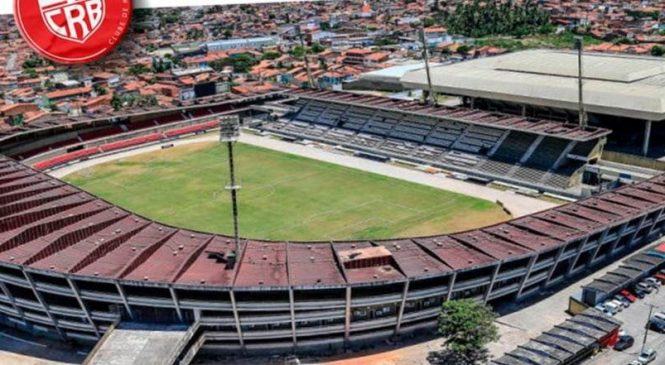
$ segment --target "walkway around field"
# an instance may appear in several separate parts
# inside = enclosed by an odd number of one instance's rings
[[[494,202],[501,201],[514,217],[519,217],[531,214],[554,207],[556,204],[539,199],[517,194],[511,191],[504,191],[469,182],[458,180],[440,175],[434,175],[416,170],[384,163],[373,161],[315,147],[286,142],[272,138],[247,134],[243,134],[240,142],[280,152],[293,154],[304,157],[373,173],[406,181],[483,199]],[[81,162],[52,171],[51,175],[57,178],[61,178],[84,169],[101,164],[149,152],[161,150],[163,143],[144,147]],[[219,137],[215,134],[210,134],[202,136],[170,142],[176,146],[196,143],[217,142]]]

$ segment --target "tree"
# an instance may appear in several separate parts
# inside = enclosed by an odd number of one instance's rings
[[[423,26],[426,27],[431,27],[435,25],[436,25],[436,21],[433,18],[427,17],[423,20]]]
[[[489,355],[486,347],[489,343],[499,341],[498,329],[494,323],[497,316],[490,307],[469,299],[448,301],[443,304],[439,318],[438,333],[445,338],[444,350],[440,352],[431,352],[429,358],[431,363],[443,365],[472,365],[487,362]]]
[[[305,53],[305,49],[301,46],[296,46],[290,52],[292,56],[296,58],[300,58],[304,57]]]
[[[25,116],[24,118],[23,114],[19,114],[10,118],[9,123],[12,126],[21,126],[23,125],[25,121]]]
[[[110,103],[113,108],[115,111],[119,111],[121,108],[122,110],[123,102],[120,97],[119,97],[116,95],[114,95]]]
[[[466,55],[471,51],[471,47],[467,45],[462,45],[457,48],[457,53],[461,55]]]
[[[313,53],[317,54],[322,52],[325,51],[325,47],[319,43],[313,43],[311,49],[312,53]]]
[[[460,34],[471,37],[478,38],[493,35],[510,35],[519,37],[540,32],[542,27],[550,23],[550,16],[546,11],[538,6],[537,2],[527,0],[522,3],[493,0],[482,1],[477,0],[471,2],[458,5],[452,14],[447,14],[443,20],[449,31],[454,34]]]
[[[93,89],[97,94],[98,95],[106,95],[107,93],[107,92],[106,88],[105,88],[99,84],[95,84],[93,85]]]
[[[272,51],[265,51],[267,52],[263,53],[261,59],[264,60],[273,60],[278,58],[282,55],[278,52]]]
[[[225,29],[223,33],[223,37],[226,39],[228,39],[232,37],[233,33],[230,29]]]
[[[149,71],[149,70],[145,65],[141,64],[135,64],[129,67],[129,73],[135,76],[136,76],[140,75]]]
[[[665,55],[665,50],[663,47],[659,46],[654,46],[651,50],[651,54],[652,56],[661,57],[664,55]]]
[[[209,66],[215,70],[215,71],[220,72],[227,66],[232,66],[235,73],[245,73],[249,71],[251,67],[257,64],[258,62],[252,55],[243,53],[244,54],[237,54],[226,58],[213,61],[209,63]]]

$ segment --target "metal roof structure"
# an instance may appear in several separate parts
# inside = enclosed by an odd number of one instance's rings
[[[377,96],[334,91],[297,89],[289,91],[291,95],[304,99],[310,99],[368,108],[417,116],[428,120],[443,119],[468,124],[507,130],[519,131],[583,142],[601,138],[610,134],[611,130],[595,127],[581,128],[575,124],[566,124],[555,121],[522,117],[513,115],[478,110],[460,107],[432,106],[413,101],[395,99]]]
[[[557,50],[530,50],[493,57],[489,57],[431,68],[433,91],[442,93],[576,111],[578,107],[577,53]],[[599,114],[656,121],[665,120],[665,63],[661,58],[610,54],[586,53],[583,58],[585,107],[588,112]],[[428,89],[425,70],[417,70],[405,74],[401,81],[406,88],[417,89]]]
[[[545,333],[499,358],[490,363],[497,365],[535,365],[550,364],[554,365],[570,363],[573,358],[579,360],[580,354],[590,351],[599,346],[601,340],[620,328],[621,322],[605,315],[593,307],[584,312],[563,322]]]

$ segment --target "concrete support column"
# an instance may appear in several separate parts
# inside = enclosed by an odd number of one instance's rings
[[[294,291],[292,287],[290,287],[289,290],[289,298],[290,310],[291,326],[292,332],[293,346],[295,347],[297,346],[297,342],[296,325],[295,310]]]
[[[241,346],[244,350],[244,341],[242,333],[241,323],[239,317],[239,315],[235,298],[235,295],[232,289],[229,293],[232,306],[232,309],[238,337]]]
[[[347,287],[346,290],[346,296],[345,317],[345,340],[349,340],[350,336],[351,324],[351,304],[352,296],[351,287]]]
[[[598,255],[603,246],[608,234],[610,229],[606,228],[604,232],[603,232],[598,240],[598,246],[594,252],[594,253],[590,261],[587,266],[595,264]]]
[[[5,294],[3,295],[7,296],[11,303],[14,308],[24,321],[27,325],[28,323],[25,317],[24,313],[21,307],[16,304],[16,301],[14,297],[7,287],[4,283],[0,282],[0,290]]]
[[[561,256],[562,258],[564,251],[565,253],[565,246],[562,246],[558,251],[554,261],[554,263],[550,270],[549,270],[547,279],[545,283],[545,287],[547,287],[551,282],[554,274],[557,267],[561,261]]]
[[[134,314],[129,303],[126,295],[123,288],[122,287],[119,282],[115,282],[115,284],[119,294],[121,297],[126,310],[130,318],[130,319],[134,320],[135,319]]]
[[[82,299],[77,285],[72,279],[68,277],[67,281],[77,300],[89,323],[93,329],[97,338],[101,338],[99,330],[92,318],[90,312],[85,304]]]
[[[527,105],[525,104],[522,105],[521,115],[524,117],[526,117],[527,113]]]
[[[493,287],[495,283],[501,267],[501,263],[499,263],[495,268],[492,275],[491,280],[485,295],[483,302],[487,303],[491,294]]]
[[[184,320],[177,295],[173,287],[169,287],[169,289],[175,308],[178,318],[180,322],[184,322]]]
[[[620,242],[630,222],[627,222],[622,225],[617,234],[617,239],[613,242],[609,251],[610,255],[614,255],[615,253],[616,248]]]
[[[646,121],[645,122],[645,128],[644,133],[643,146],[642,151],[644,156],[648,155],[650,141],[651,133],[652,121],[648,120]]]
[[[652,234],[658,223],[658,220],[662,215],[665,210],[664,209],[660,209],[654,218],[654,222],[651,226],[648,231],[645,235],[646,238]]]
[[[67,340],[66,336],[63,330],[60,328],[56,319],[51,313],[49,309],[48,305],[44,299],[41,294],[37,289],[31,274],[24,270],[22,271],[34,294],[41,306],[45,313],[52,323],[55,328],[62,338],[63,340]]]
[[[401,326],[401,324],[403,317],[405,306],[407,299],[410,282],[407,279],[404,286],[403,295],[400,307],[398,312],[396,328],[395,329],[395,334],[398,334]]]
[[[537,261],[539,257],[539,255],[535,255],[537,256],[532,257],[529,262],[528,264],[527,271],[523,278],[518,291],[517,295],[517,299],[519,299],[522,295],[522,293],[531,274],[533,270],[533,268]]]
[[[633,246],[635,240],[645,222],[647,218],[648,214],[644,214],[646,215],[642,216],[637,224],[635,232],[632,234],[630,240],[629,240],[627,245],[630,246],[628,247]]]
[[[588,242],[591,236],[587,236],[581,243],[576,256],[571,265],[569,270],[568,271],[567,276],[573,273],[576,265],[584,251],[584,248]]]
[[[448,289],[447,298],[446,296],[446,301],[450,301],[452,297],[453,293],[453,290],[456,283],[457,276],[457,272],[455,272],[452,276],[449,282]]]

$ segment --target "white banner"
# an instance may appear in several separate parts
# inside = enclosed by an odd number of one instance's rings
[[[135,8],[145,8],[168,7],[200,6],[207,5],[223,5],[255,3],[267,3],[282,2],[285,0],[207,0],[134,0]],[[0,0],[0,14],[13,14],[13,1],[7,0]]]

